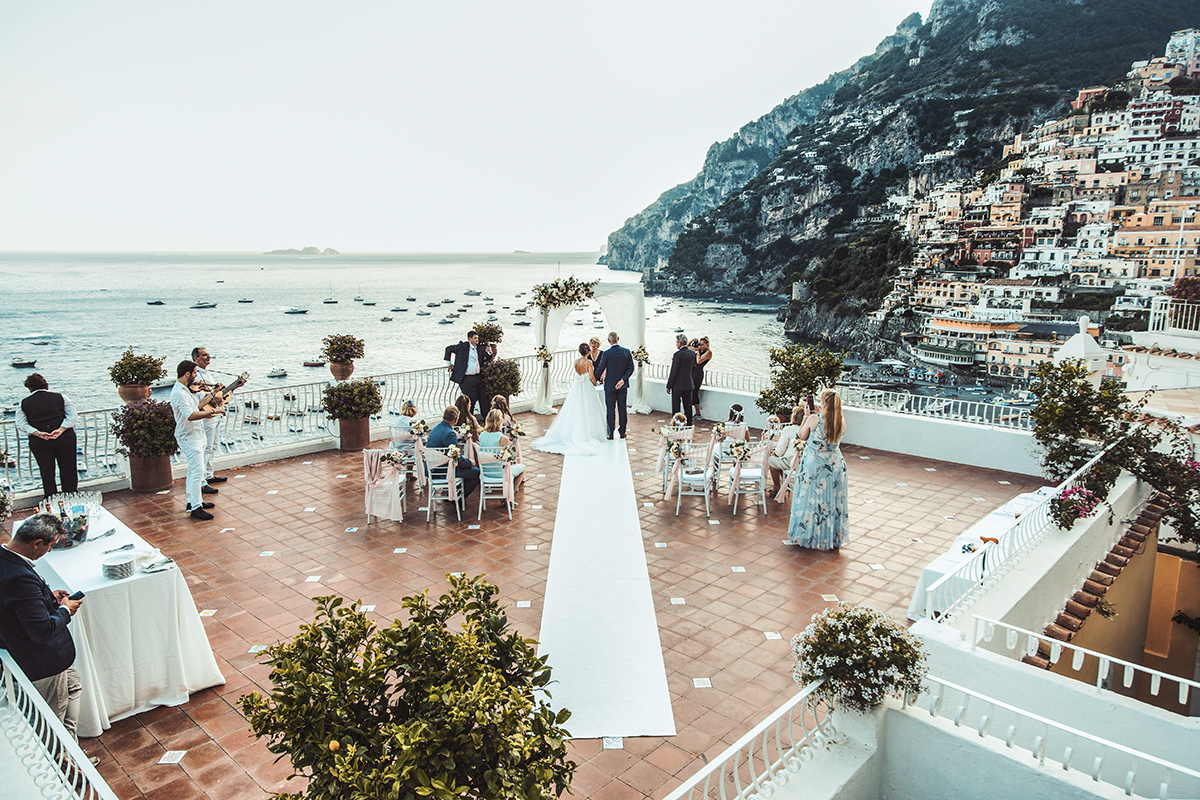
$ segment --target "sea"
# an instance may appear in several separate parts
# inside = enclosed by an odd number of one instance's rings
[[[0,311],[0,403],[9,407],[27,394],[22,381],[34,370],[83,410],[111,408],[119,403],[107,370],[125,348],[162,357],[169,372],[197,346],[205,346],[213,357],[211,368],[233,374],[249,372],[251,388],[279,387],[329,379],[328,369],[304,368],[303,361],[316,359],[325,335],[351,334],[365,340],[365,357],[356,363],[356,376],[442,366],[445,347],[462,340],[472,325],[494,314],[505,332],[499,356],[531,354],[535,348],[533,326],[514,326],[521,319],[536,320],[532,310],[524,317],[513,313],[528,304],[534,285],[562,277],[630,282],[639,276],[597,265],[597,253],[568,253],[366,253],[320,256],[214,253],[0,253],[0,277],[6,288]],[[709,370],[762,375],[768,373],[769,349],[789,343],[775,315],[783,299],[772,303],[647,297],[646,343],[653,363],[669,362],[677,327],[691,337],[709,336],[714,355]],[[559,346],[566,349],[597,335],[603,342],[609,330],[594,301],[575,310],[563,325]],[[9,367],[14,357],[37,361],[34,369]],[[466,310],[449,325],[438,321],[461,308]],[[287,377],[266,378],[272,369],[285,369]],[[214,308],[192,309],[197,302],[216,304]],[[305,314],[285,314],[291,308],[308,309]]]

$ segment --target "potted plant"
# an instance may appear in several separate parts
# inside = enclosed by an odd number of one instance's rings
[[[335,383],[325,388],[322,399],[327,418],[339,421],[339,449],[345,451],[362,450],[369,444],[370,438],[369,424],[371,415],[379,413],[382,409],[382,396],[376,383],[369,378]]]
[[[323,347],[320,354],[323,359],[329,362],[329,368],[335,379],[341,381],[348,380],[354,369],[353,360],[363,357],[365,349],[364,341],[351,335],[335,334],[326,337],[323,341]]]
[[[482,344],[498,344],[502,342],[504,332],[502,327],[498,324],[487,322],[477,322],[472,326],[472,331],[478,333]]]
[[[506,400],[520,393],[521,375],[519,365],[513,360],[494,360],[484,366],[482,373],[481,386],[484,395],[489,399],[497,395],[505,396]]]
[[[164,359],[142,354],[135,354],[131,345],[109,369],[111,381],[118,387],[119,397],[128,404],[150,399],[151,384],[168,374],[163,367]]]
[[[815,680],[824,680],[817,694],[851,710],[865,713],[883,701],[886,696],[918,692],[927,673],[926,654],[916,637],[904,626],[881,612],[864,605],[846,603],[827,609],[813,617],[810,625],[791,641],[796,662],[792,677],[802,688]]]
[[[130,464],[130,483],[132,491],[144,493],[155,492],[171,487],[172,477],[170,458],[178,449],[174,435],[175,421],[171,405],[166,402],[145,400],[130,404],[113,412],[112,432],[120,443],[117,452],[128,456]]]
[[[252,729],[272,753],[287,757],[295,775],[307,780],[292,800],[338,797],[554,798],[568,788],[576,768],[567,751],[569,710],[554,711],[548,703],[551,668],[536,652],[535,643],[513,629],[496,597],[498,589],[481,577],[451,576],[449,591],[431,602],[426,592],[402,599],[403,616],[382,629],[360,611],[358,601],[347,607],[341,597],[318,597],[316,620],[303,626],[295,638],[268,647],[262,655],[271,669],[268,695],[250,692],[237,702]]]
[[[771,348],[770,353],[771,384],[761,392],[756,404],[761,410],[770,413],[780,408],[791,408],[802,403],[807,395],[816,394],[821,388],[834,385],[839,377],[846,354],[832,352],[819,345],[792,344],[782,348]]]

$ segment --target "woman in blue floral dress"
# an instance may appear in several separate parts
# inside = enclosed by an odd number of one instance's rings
[[[808,415],[796,437],[805,440],[806,445],[798,467],[788,534],[788,543],[814,549],[837,549],[848,542],[848,484],[846,463],[838,447],[845,427],[839,395],[831,389],[824,389],[820,396],[820,411]]]

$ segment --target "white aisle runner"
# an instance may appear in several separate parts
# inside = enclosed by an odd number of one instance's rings
[[[555,709],[566,707],[573,713],[565,725],[575,739],[611,736],[672,736],[676,734],[628,455],[624,440],[614,440],[603,456],[565,456],[541,623],[539,655],[548,655],[554,681],[549,688]]]

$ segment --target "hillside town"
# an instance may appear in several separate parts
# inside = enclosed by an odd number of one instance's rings
[[[1020,135],[1005,146],[1000,164],[968,181],[945,182],[916,197],[893,197],[883,215],[896,221],[914,244],[913,263],[903,266],[876,317],[913,312],[914,330],[904,336],[906,353],[925,365],[996,384],[1020,387],[1079,327],[1080,314],[1099,321],[1089,332],[1115,342],[1124,330],[1157,330],[1155,316],[1167,313],[1168,291],[1179,277],[1197,276],[1200,222],[1200,29],[1175,31],[1161,57],[1133,63],[1125,82],[1081,89],[1067,116]],[[1127,358],[1119,350],[1110,354],[1106,375],[1120,377]]]

